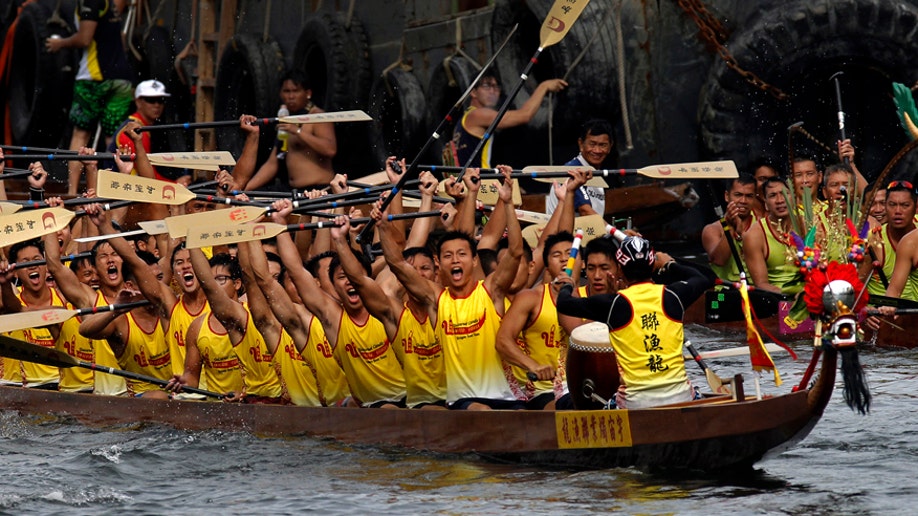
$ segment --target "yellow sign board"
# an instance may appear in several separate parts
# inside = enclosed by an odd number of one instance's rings
[[[632,443],[629,415],[628,410],[601,410],[597,411],[560,411],[555,413],[557,439],[559,449],[588,448],[631,447]]]

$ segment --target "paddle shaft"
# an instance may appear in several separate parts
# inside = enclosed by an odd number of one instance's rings
[[[46,154],[24,154],[4,156],[4,160],[27,160],[32,161],[47,160],[52,161],[56,160],[77,161],[95,161],[109,159],[114,159],[115,154],[111,153],[99,153],[92,155],[66,154],[62,152],[55,150],[55,152]],[[136,154],[124,154],[119,156],[122,161],[132,161],[136,158]]]
[[[844,72],[837,72],[830,78],[834,83],[838,112],[837,112],[840,141],[846,140],[845,117],[845,113],[843,109],[841,88],[840,81],[840,77]],[[850,165],[850,161],[847,156],[843,159],[845,165]]]
[[[690,353],[695,361],[703,371],[710,388],[716,393],[724,392],[725,389],[723,380],[710,369],[690,342],[686,341],[684,347],[689,350]],[[729,388],[725,390],[729,393]]]
[[[152,125],[135,128],[135,132],[151,132],[180,129],[184,130],[239,126],[241,121],[237,120],[211,121],[207,122],[166,124]],[[271,118],[259,118],[248,125],[254,126],[266,126],[278,122],[277,117]]]
[[[157,385],[164,387],[168,385],[169,381],[158,378],[123,370],[88,362],[79,359],[74,365],[80,367],[113,375]],[[225,395],[215,392],[188,386],[182,386],[181,391],[201,395],[218,399],[222,399]]]
[[[514,26],[501,45],[481,69],[478,74],[465,91],[447,113],[410,163],[407,170],[401,176],[396,184],[391,190],[391,194],[383,200],[380,211],[384,212],[397,194],[404,186],[409,177],[416,174],[421,157],[425,155],[430,147],[441,135],[453,121],[454,115],[458,115],[465,101],[489,68],[500,54],[516,31],[518,26]],[[356,237],[357,244],[363,245],[367,237],[371,236],[375,221],[370,221]]]
[[[64,149],[51,148],[28,146],[0,145],[0,149],[25,153],[31,153],[29,152],[40,153],[72,154],[74,154],[78,152]]]
[[[32,261],[20,262],[11,264],[12,271],[36,266],[46,265],[46,260],[36,260]],[[92,257],[92,252],[85,252],[61,256],[61,261],[63,262],[76,260],[78,259]]]

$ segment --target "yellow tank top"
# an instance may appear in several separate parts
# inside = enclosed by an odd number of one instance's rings
[[[316,317],[312,317],[309,324],[308,333],[308,341],[301,354],[306,363],[312,364],[315,370],[319,397],[324,406],[333,406],[351,395],[345,374],[335,357],[322,325]]]
[[[522,329],[522,340],[524,344],[524,351],[534,360],[540,364],[547,364],[557,368],[558,372],[554,381],[543,381],[531,382],[527,379],[525,370],[514,366],[513,371],[520,385],[525,387],[525,392],[530,398],[549,392],[554,392],[558,398],[565,393],[566,385],[563,360],[566,359],[568,340],[567,332],[559,324],[556,306],[552,299],[549,286],[545,284],[543,292],[539,313],[532,325]]]
[[[206,385],[206,389],[222,393],[232,392],[238,394],[243,392],[244,383],[240,364],[226,331],[217,331],[212,325],[212,317],[208,314],[204,315],[196,343],[201,357],[202,367],[200,377],[202,385]]]
[[[620,291],[619,295],[627,299],[633,308],[634,314],[630,323],[611,332],[611,340],[622,374],[628,409],[667,403],[685,394],[686,401],[691,399],[682,351],[683,345],[683,324],[664,315],[662,304],[664,286],[650,283],[639,283]]]
[[[59,335],[55,343],[56,349],[67,353],[74,358],[91,363],[95,362],[94,341],[83,336],[78,332],[80,321],[74,317],[61,324]],[[92,370],[80,367],[62,368],[59,390],[67,392],[90,391],[94,390],[94,374]],[[70,304],[65,302],[56,290],[52,289],[52,305],[70,308],[74,308]]]
[[[447,386],[447,402],[451,403],[464,398],[480,398],[510,400],[518,400],[511,389],[507,374],[495,346],[495,339],[500,320],[490,296],[480,280],[470,295],[464,298],[454,298],[447,288],[440,294],[438,305],[438,324],[436,335],[443,348]]]
[[[234,346],[235,352],[241,364],[247,395],[260,396],[270,398],[279,398],[282,394],[282,389],[279,377],[272,364],[272,356],[269,352],[262,336],[256,328],[251,314],[246,306],[247,318],[245,334],[240,342]]]
[[[94,394],[116,396],[121,396],[127,394],[127,384],[125,378],[97,371],[94,374]],[[115,356],[108,343],[104,340],[93,340],[95,363],[104,366],[114,368],[121,368]],[[101,292],[97,291],[95,306],[104,306],[110,304]]]
[[[19,367],[21,375],[21,384],[27,387],[33,387],[60,382],[60,370],[56,367],[22,361]],[[55,340],[48,328],[44,327],[17,330],[7,333],[10,337],[48,348],[55,348]],[[22,299],[21,290],[17,292],[17,297],[27,310],[29,305]],[[52,305],[54,298],[54,292],[52,288]]]
[[[803,277],[788,255],[788,245],[781,241],[775,234],[768,220],[765,216],[758,221],[764,232],[766,243],[766,263],[769,283],[781,289],[783,294],[795,294],[803,289]]]
[[[152,333],[145,332],[137,323],[132,313],[128,311],[127,318],[129,327],[128,334],[125,338],[126,346],[122,355],[117,357],[119,366],[125,370],[165,380],[169,380],[172,376],[172,370],[169,349],[166,343],[163,329],[158,319]],[[127,379],[128,388],[131,393],[136,394],[158,389],[161,387],[150,383]]]
[[[203,307],[196,313],[191,313],[184,301],[183,295],[174,306],[169,318],[169,330],[167,336],[172,362],[174,375],[180,375],[184,373],[185,351],[185,339],[188,329],[193,321],[199,316],[210,313],[210,308],[209,303],[205,301]],[[207,388],[204,382],[202,377],[201,388]]]
[[[299,406],[322,406],[315,371],[312,365],[305,360],[297,350],[292,338],[286,331],[282,331],[280,337],[277,349],[273,357],[276,369],[278,369],[284,391],[292,403]]]
[[[398,359],[402,365],[406,382],[407,406],[411,408],[421,404],[443,402],[446,398],[446,385],[442,349],[427,316],[423,321],[416,318],[409,308],[405,306],[400,317],[394,348]]]
[[[352,395],[365,406],[382,401],[397,401],[404,400],[406,396],[406,388],[404,374],[387,337],[383,323],[371,315],[363,326],[356,324],[343,309],[334,353],[345,373]]]

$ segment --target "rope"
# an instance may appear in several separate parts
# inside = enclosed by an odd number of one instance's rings
[[[355,8],[356,0],[350,0],[349,6],[347,12],[345,22],[345,28],[350,30]]]
[[[480,71],[482,67],[480,64],[463,50],[461,22],[461,18],[456,19],[455,46],[454,55],[458,55],[467,59],[476,69]]]
[[[626,149],[631,151],[634,147],[630,125],[630,118],[628,110],[627,93],[625,83],[625,73],[624,50],[621,11],[624,0],[622,0],[615,9],[616,47],[616,64],[618,75],[620,106],[622,114],[622,120],[625,136]]]
[[[270,26],[272,5],[272,0],[267,0],[265,10],[265,18],[262,37],[262,42],[268,42],[270,35],[269,30]]]

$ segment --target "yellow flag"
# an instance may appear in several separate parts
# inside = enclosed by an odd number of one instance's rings
[[[741,275],[740,293],[747,327],[747,340],[750,350],[750,357],[752,365],[754,371],[772,370],[774,374],[775,385],[780,386],[782,382],[778,371],[764,344],[758,331],[754,325],[751,314],[751,306],[748,294],[747,286],[744,275]]]

